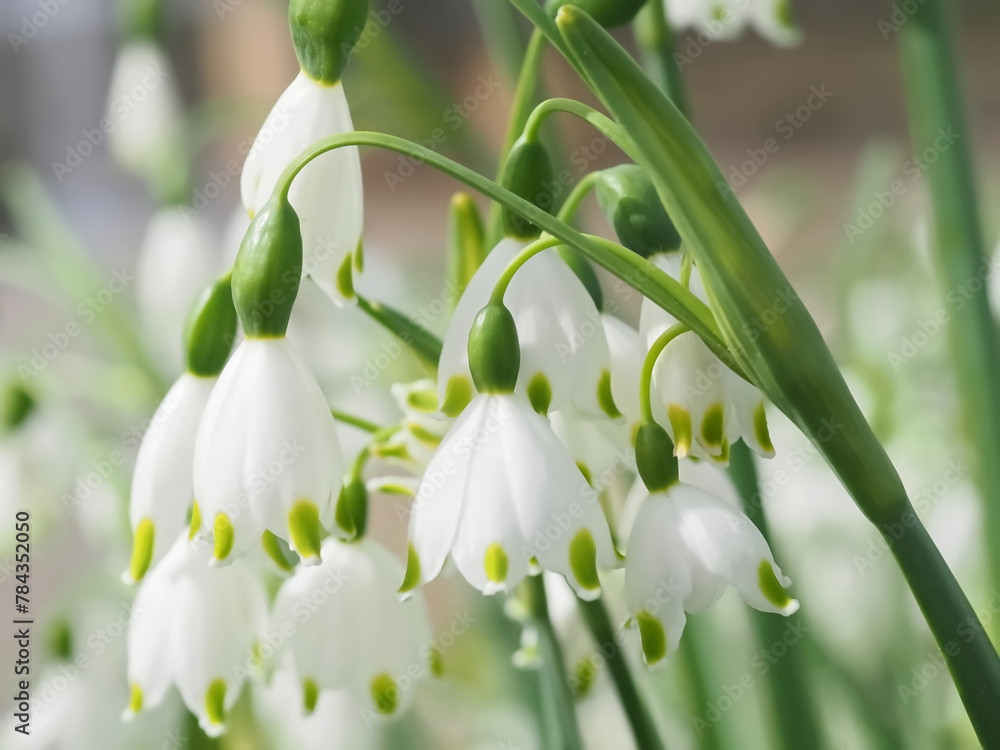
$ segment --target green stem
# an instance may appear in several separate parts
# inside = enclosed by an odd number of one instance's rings
[[[497,281],[490,299],[490,303],[496,305],[502,305],[505,294],[516,272],[529,260],[541,252],[560,244],[560,240],[553,237],[544,236],[531,243],[517,256],[510,263]]]
[[[577,602],[584,620],[592,634],[599,649],[605,657],[622,705],[631,726],[636,742],[636,746],[645,750],[662,750],[665,746],[644,698],[633,678],[622,648],[615,636],[615,631],[602,600],[586,601],[578,598]]]
[[[545,100],[535,107],[527,118],[524,128],[524,137],[530,141],[538,139],[541,126],[550,115],[561,112],[571,114],[589,123],[622,149],[627,150],[630,143],[626,132],[610,118],[590,106],[572,99],[556,97]]]
[[[335,420],[341,423],[349,425],[373,434],[382,430],[382,427],[369,421],[357,416],[331,408],[331,413]]]
[[[704,631],[710,622],[693,617],[689,617],[684,630],[684,642],[677,652],[686,677],[689,690],[689,700],[694,716],[701,718],[709,726],[703,726],[699,722],[698,739],[698,747],[702,750],[721,750],[725,744],[722,740],[719,721],[708,721],[702,714],[708,705],[718,698],[710,692],[705,676],[708,672],[707,658],[711,652],[709,639],[704,636],[711,634]]]
[[[690,330],[685,324],[677,323],[666,330],[657,338],[645,356],[640,377],[640,400],[641,418],[644,423],[653,422],[651,403],[652,376],[655,363],[665,347],[678,336]]]
[[[493,68],[503,68],[513,78],[518,76],[521,63],[525,55],[525,46],[519,34],[512,11],[507,4],[493,0],[473,0],[473,8],[477,18],[477,24],[485,42]]]
[[[803,659],[799,649],[789,648],[785,656],[774,664],[769,673],[768,683],[772,694],[770,703],[772,724],[782,748],[789,750],[824,747]],[[759,496],[758,476],[751,451],[744,442],[740,441],[731,446],[729,473],[742,500],[744,511],[758,528],[773,551],[767,520],[763,508],[755,501]],[[782,641],[788,629],[787,619],[781,615],[752,610],[751,615],[758,642],[765,646]],[[809,639],[808,630],[803,638]]]
[[[648,2],[635,24],[635,32],[641,48],[647,69],[653,71],[655,78],[680,111],[690,119],[688,101],[680,70],[674,59],[675,47],[675,38],[667,16],[665,3],[661,0]]]
[[[992,584],[1000,583],[1000,470],[1000,392],[995,385],[1000,368],[1000,344],[989,306],[988,287],[984,282],[978,294],[964,294],[977,279],[981,282],[988,271],[971,156],[970,129],[965,116],[953,37],[953,6],[941,0],[927,0],[918,7],[898,33],[913,145],[919,154],[933,154],[922,160],[932,200],[935,230],[935,245],[945,295],[949,298],[949,334],[958,391],[970,444],[978,451],[976,474],[983,498],[986,545]],[[961,306],[950,304],[957,289],[966,297]]]
[[[576,718],[575,704],[567,679],[565,660],[549,615],[543,575],[526,577],[521,584],[521,596],[532,622],[538,633],[540,655],[542,660],[542,680],[551,699],[558,724],[558,736],[554,750],[582,750],[583,744]]]
[[[583,201],[594,188],[601,174],[599,171],[587,173],[575,186],[558,212],[557,219],[560,221],[568,224],[572,220]]]

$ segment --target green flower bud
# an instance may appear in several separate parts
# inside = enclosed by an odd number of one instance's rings
[[[518,376],[520,365],[520,353],[518,335],[513,317],[508,309],[502,305],[490,303],[479,312],[474,321],[470,332],[468,348],[470,368],[474,384],[480,393],[507,394],[513,392]]]
[[[339,82],[351,54],[364,28],[369,10],[368,0],[291,0],[289,8],[289,21],[295,49],[301,69],[313,80],[331,86]]]
[[[596,193],[599,204],[607,219],[614,229],[622,245],[645,258],[659,252],[675,250],[680,247],[681,239],[665,209],[650,178],[642,168],[633,164],[625,164],[602,171],[596,185]]]
[[[299,218],[286,198],[279,195],[271,198],[253,219],[240,248],[232,274],[232,291],[234,304],[247,338],[279,338],[285,335],[291,311],[299,289],[303,259],[302,241]]]
[[[545,7],[554,16],[563,5],[571,5],[579,8],[584,11],[605,28],[612,28],[630,22],[645,4],[647,0],[548,0]]]
[[[556,251],[562,259],[580,280],[592,298],[597,309],[601,312],[604,303],[603,292],[597,273],[590,261],[580,252],[565,245],[558,245]]]
[[[164,10],[162,0],[124,0],[118,5],[119,25],[124,39],[158,39],[161,35],[164,23]]]
[[[25,386],[18,382],[11,381],[0,396],[0,418],[2,422],[0,429],[13,431],[19,428],[33,412],[36,406],[35,398]]]
[[[553,167],[547,151],[540,141],[527,141],[522,135],[511,148],[504,166],[501,182],[505,188],[543,210],[551,212],[554,200],[551,187],[555,182]],[[504,225],[507,236],[527,240],[539,237],[540,230],[527,219],[505,208],[503,212]]]
[[[454,195],[451,201],[449,211],[447,277],[456,294],[455,301],[464,290],[486,256],[485,238],[483,224],[479,211],[474,201],[467,193],[459,192]]]
[[[678,461],[673,452],[673,445],[666,431],[656,422],[643,422],[637,432],[635,444],[637,469],[640,476],[649,492],[661,492],[678,482]]]
[[[187,372],[202,377],[213,377],[220,374],[226,363],[236,337],[237,316],[233,300],[231,271],[205,289],[190,311],[186,324],[184,348]]]

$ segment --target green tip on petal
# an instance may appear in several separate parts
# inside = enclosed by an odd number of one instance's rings
[[[136,683],[131,683],[130,690],[129,711],[134,714],[136,714],[140,712],[143,706],[143,692],[140,686]]]
[[[770,454],[774,454],[775,450],[770,437],[764,401],[762,400],[755,409],[753,415],[753,429],[755,439],[761,449]]]
[[[306,678],[303,682],[303,701],[304,711],[307,716],[313,713],[318,702],[320,691],[319,687],[315,681],[310,678]]]
[[[234,528],[229,518],[223,513],[218,513],[215,518],[213,529],[214,535],[214,555],[216,559],[221,561],[226,559],[232,551],[234,544]]]
[[[613,399],[611,387],[611,375],[609,370],[604,370],[598,383],[597,392],[598,403],[603,412],[613,419],[618,419],[622,417],[621,413],[618,409]]]
[[[419,585],[421,577],[420,563],[418,555],[412,542],[408,547],[407,564],[403,582],[397,592],[403,594],[411,592]]]
[[[299,500],[292,507],[288,514],[288,526],[291,543],[302,558],[319,558],[320,554],[321,540],[319,513],[317,506],[309,500]]]
[[[600,586],[596,566],[596,544],[590,531],[585,528],[579,531],[570,543],[569,548],[569,558],[570,566],[575,578],[582,587],[589,591],[600,591]]]
[[[221,678],[217,678],[210,683],[206,692],[205,703],[206,716],[211,724],[220,725],[225,723],[225,708],[226,682]]]
[[[432,389],[424,389],[409,392],[406,397],[406,402],[408,406],[418,411],[426,413],[432,413],[438,410],[438,402],[436,392]]]
[[[586,696],[593,684],[597,674],[595,666],[590,659],[584,658],[577,663],[573,693],[575,698],[580,699]]]
[[[202,520],[199,506],[196,500],[192,502],[188,540],[190,541],[194,539],[201,527]]]
[[[151,519],[144,518],[139,522],[134,535],[132,556],[130,562],[129,573],[132,579],[137,582],[141,581],[150,566],[153,555],[155,535],[155,527]]]
[[[579,470],[588,484],[592,487],[594,486],[593,476],[588,466],[584,463],[580,461],[576,461],[576,465]]]
[[[346,255],[337,273],[336,280],[336,287],[339,293],[346,299],[353,299],[355,295],[353,280],[352,259],[351,255]]]
[[[493,542],[486,550],[484,563],[487,579],[493,583],[502,584],[507,578],[509,564],[507,555],[502,547],[499,543]]]
[[[471,401],[473,394],[471,381],[466,377],[461,375],[451,376],[446,386],[444,402],[441,406],[441,410],[446,416],[457,417]]]
[[[639,629],[642,649],[647,666],[652,666],[663,660],[667,653],[667,640],[665,631],[661,622],[654,616],[646,610],[640,610],[636,613],[635,620]]]
[[[758,576],[759,586],[765,598],[776,607],[780,609],[785,609],[792,605],[794,601],[787,593],[775,575],[772,564],[768,560],[762,559],[758,567]]]
[[[721,446],[723,438],[724,420],[724,410],[721,403],[714,403],[706,411],[702,419],[701,430],[702,437],[707,446]]]
[[[530,380],[527,386],[527,394],[532,407],[539,415],[546,416],[552,399],[552,392],[550,384],[546,376],[542,373],[536,373]]]
[[[335,507],[334,520],[338,527],[347,535],[348,539],[352,538],[356,535],[357,531],[354,521],[351,514],[349,504],[347,498],[346,487],[342,486]]]
[[[288,550],[286,555],[287,545],[269,530],[265,530],[262,534],[261,539],[262,546],[268,556],[282,571],[290,573],[294,571],[294,565],[289,556],[295,554]]]
[[[679,459],[687,456],[691,449],[693,432],[690,413],[682,407],[676,404],[670,404],[668,408],[668,417],[674,434],[673,439],[675,448],[674,453]]]
[[[428,659],[431,672],[436,677],[441,677],[444,673],[445,667],[442,653],[437,647],[431,647]]]
[[[376,711],[384,715],[390,715],[394,713],[398,707],[399,695],[399,690],[397,685],[393,678],[387,673],[380,673],[371,681],[371,693]]]
[[[354,269],[360,273],[364,271],[364,261],[363,238],[358,244],[353,255]]]

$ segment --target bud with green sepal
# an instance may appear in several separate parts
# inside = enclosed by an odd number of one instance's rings
[[[606,28],[613,28],[632,21],[648,0],[549,0],[545,6],[553,17],[562,6],[574,6],[584,11],[596,21]],[[651,2],[659,2],[662,0],[649,0]]]
[[[650,178],[642,168],[633,164],[626,164],[601,171],[596,181],[596,193],[599,205],[622,245],[646,258],[657,253],[676,250],[680,247],[681,239],[661,201]]]
[[[302,70],[315,81],[330,86],[336,85],[341,79],[344,70],[367,21],[369,6],[368,0],[292,0],[289,6],[289,22],[296,55]]]
[[[32,392],[19,381],[10,381],[0,396],[0,430],[12,432],[17,430],[26,422],[37,407],[36,399]]]
[[[505,161],[501,177],[501,184],[510,191],[544,211],[551,212],[555,198],[553,187],[556,183],[551,160],[545,147],[539,140],[522,135],[513,145]],[[506,236],[522,240],[530,240],[538,237],[541,231],[528,219],[505,208],[502,212]]]
[[[478,209],[472,198],[466,193],[461,192],[455,194],[450,202],[448,228],[448,244],[447,279],[453,290],[460,295],[465,289],[486,256],[484,226]],[[452,303],[457,303],[457,296]]]
[[[509,310],[501,304],[490,303],[480,311],[473,322],[468,341],[469,366],[474,384],[480,393],[497,394],[508,394],[513,392],[517,382],[520,366],[520,351],[516,324]]]

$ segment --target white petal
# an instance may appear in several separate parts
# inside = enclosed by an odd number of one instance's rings
[[[612,394],[616,405],[626,416],[629,424],[635,424],[640,421],[639,392],[640,375],[645,353],[643,342],[638,332],[619,318],[606,314],[601,316],[610,353],[611,383]]]
[[[768,431],[764,400],[759,390],[728,369],[726,384],[733,410],[733,426],[737,429],[731,430],[744,440],[750,448],[763,457],[770,458],[776,454]],[[729,438],[732,443],[736,435]]]

